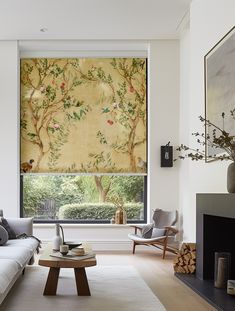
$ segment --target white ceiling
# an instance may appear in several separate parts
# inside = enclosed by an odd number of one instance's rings
[[[101,39],[159,39],[176,38],[178,35],[178,29],[181,22],[188,11],[191,0],[65,0],[0,0],[0,40],[5,39],[16,39],[20,40],[31,39]],[[48,28],[47,32],[41,32],[40,28]]]

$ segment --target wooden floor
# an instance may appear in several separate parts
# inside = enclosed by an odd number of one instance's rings
[[[134,266],[150,288],[159,299],[165,307],[167,311],[216,311],[216,309],[214,308],[189,288],[178,280],[174,275],[173,268],[173,263],[174,255],[168,252],[164,261],[161,257],[161,252],[157,250],[146,248],[146,250],[138,250],[138,247],[134,255],[129,252],[96,252],[97,256],[97,264],[107,266],[114,265],[130,265]],[[36,263],[37,265],[38,256],[36,256]]]
[[[135,255],[129,253],[97,253],[97,261],[98,265],[130,265],[134,266],[145,281],[160,300],[165,307],[167,311],[214,311],[217,309],[214,308],[175,277],[173,271],[173,261],[174,255],[167,254],[166,259],[162,261],[161,254],[155,250],[138,251],[138,248]]]

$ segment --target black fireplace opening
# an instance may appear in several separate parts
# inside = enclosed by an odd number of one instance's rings
[[[229,252],[231,255],[231,273],[230,278],[235,280],[235,219],[226,217],[215,216],[204,214],[203,217],[203,270],[203,280],[213,280],[214,278],[215,256],[215,252]]]

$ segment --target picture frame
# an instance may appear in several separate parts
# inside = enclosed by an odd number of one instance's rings
[[[235,26],[234,26],[216,43],[204,57],[204,76],[205,98],[205,119],[209,121],[232,135],[235,135],[235,122],[232,123],[231,112],[235,107],[235,89],[234,85],[235,77]],[[212,129],[205,123],[205,161],[208,162],[214,161],[214,155],[222,153],[222,150],[211,147],[207,136],[212,136]]]

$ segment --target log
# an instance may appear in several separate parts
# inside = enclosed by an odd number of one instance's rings
[[[175,272],[180,273],[184,273],[191,274],[195,273],[196,269],[196,244],[194,243],[183,243],[180,250],[179,251],[176,256],[173,263],[174,269]]]
[[[193,265],[188,267],[191,274],[195,273],[196,269],[196,267],[197,266]]]
[[[191,265],[196,265],[196,260],[191,259],[189,263]]]

